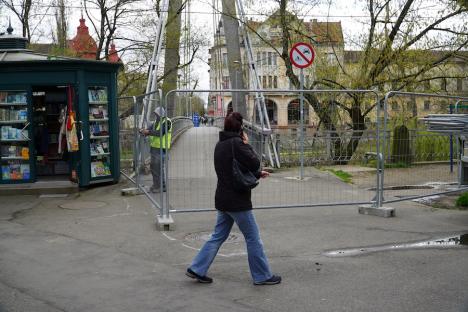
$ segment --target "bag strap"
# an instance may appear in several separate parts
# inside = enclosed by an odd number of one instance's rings
[[[231,139],[231,146],[233,159],[235,159],[234,147],[233,143],[234,139],[235,138]]]

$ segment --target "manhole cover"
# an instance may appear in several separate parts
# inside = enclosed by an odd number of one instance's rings
[[[59,205],[60,208],[67,209],[75,210],[84,209],[90,209],[99,208],[103,207],[107,205],[107,203],[98,201],[74,201],[72,202],[66,203]]]
[[[185,236],[184,239],[188,241],[200,241],[205,242],[210,238],[211,234],[211,232],[199,232],[195,233],[191,233]],[[236,243],[240,241],[241,234],[233,232],[231,232],[228,237],[226,241],[226,243]]]

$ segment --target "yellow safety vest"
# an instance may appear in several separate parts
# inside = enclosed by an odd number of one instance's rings
[[[169,122],[170,129],[161,137],[157,136],[150,136],[150,146],[158,149],[162,146],[163,149],[170,149],[171,145],[172,133],[172,123],[170,119],[164,117],[160,119],[159,123],[154,125],[154,130],[159,132],[161,126],[164,122],[165,121]]]

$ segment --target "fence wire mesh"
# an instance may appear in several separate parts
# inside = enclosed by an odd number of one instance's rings
[[[377,153],[377,143],[376,106],[378,99],[373,92],[352,91],[340,92],[333,91],[307,92],[304,113],[304,160],[303,177],[300,179],[301,136],[299,92],[290,90],[266,95],[267,109],[272,127],[272,135],[263,135],[253,127],[249,127],[250,144],[263,156],[263,165],[271,166],[268,160],[268,140],[273,141],[276,146],[282,169],[276,168],[270,177],[262,181],[252,194],[254,207],[287,207],[363,203],[370,203],[375,196],[376,162],[372,160]],[[214,195],[217,180],[213,162],[214,149],[218,141],[223,115],[231,110],[230,96],[232,92],[223,90],[224,106],[211,112],[206,123],[199,123],[184,133],[171,148],[168,171],[169,183],[168,195],[171,209],[179,211],[183,210],[214,209]],[[196,101],[187,101],[187,95],[169,94],[167,104],[174,103],[173,112],[197,112],[196,108],[187,109],[187,103]],[[255,109],[254,93],[245,91],[248,106],[246,120],[258,120]],[[321,123],[309,102],[315,101],[316,107],[321,107],[321,114],[327,118],[327,124]],[[370,182],[363,187],[354,184],[352,180],[354,176]],[[360,113],[355,116],[357,109],[359,104]]]
[[[450,132],[429,131],[427,124],[420,120],[424,117],[436,114],[450,114],[454,113],[454,107],[459,98],[434,94],[423,94],[404,92],[392,92],[387,94],[384,131],[381,133],[385,134],[383,149],[385,166],[383,191],[384,201],[393,201],[419,197],[427,197],[435,194],[452,191],[457,188],[459,176],[457,166],[459,158],[458,136]]]
[[[133,175],[135,169],[134,164],[135,140],[138,138],[135,134],[135,116],[133,112],[135,105],[136,98],[130,97],[122,97],[118,99],[118,110],[120,121],[119,127],[120,129],[119,133],[120,155],[120,167],[122,172],[128,176]]]
[[[456,137],[449,132],[441,133],[430,131],[420,118],[430,114],[450,114],[461,98],[396,92],[381,100],[374,91],[358,90],[324,90],[304,91],[303,127],[301,123],[300,92],[296,90],[274,90],[265,93],[265,105],[271,127],[267,132],[259,122],[258,98],[255,91],[242,90],[247,105],[246,122],[250,143],[261,157],[264,167],[274,167],[271,158],[274,145],[281,168],[272,168],[273,173],[254,190],[252,198],[255,208],[271,208],[375,203],[381,192],[386,202],[426,196],[454,189],[458,182],[458,156],[460,151]],[[217,180],[213,162],[214,149],[219,139],[219,132],[223,127],[225,114],[234,110],[231,102],[233,90],[177,90],[168,94],[167,99],[158,99],[151,107],[164,106],[172,121],[173,144],[166,163],[167,178],[167,193],[147,193],[163,212],[162,206],[166,206],[166,212],[204,211],[214,209],[214,196]],[[120,98],[119,103],[121,119],[121,168],[127,175],[136,176],[147,191],[153,182],[149,167],[149,141],[138,134],[143,112],[145,94],[134,98]],[[200,99],[208,92],[210,100],[206,111]],[[468,113],[468,108],[458,104],[458,113]],[[381,178],[377,176],[379,168],[383,168]],[[379,165],[380,152],[384,157]]]

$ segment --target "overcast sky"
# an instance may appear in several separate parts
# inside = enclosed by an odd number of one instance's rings
[[[352,1],[338,1],[338,5],[333,5],[329,10],[327,5],[314,6],[313,8],[303,4],[304,20],[308,20],[315,18],[321,21],[327,20],[327,15],[331,15],[328,20],[333,21],[342,21],[344,34],[351,34],[360,28],[360,21],[365,13],[356,9],[356,4]],[[191,5],[191,23],[197,28],[207,34],[211,44],[213,39],[213,17],[214,11],[212,7],[212,0],[192,0]],[[52,38],[50,34],[50,25],[54,25],[54,8],[48,8],[42,7],[46,14],[41,24],[46,26],[47,28],[38,27],[34,32],[33,41],[46,42],[51,42]],[[204,46],[199,54],[200,60],[195,61],[193,73],[200,77],[200,88],[209,88],[208,73],[208,66],[206,62],[208,59],[208,52],[209,46]],[[76,28],[79,24],[80,12],[80,2],[68,0],[68,6],[70,11],[69,28],[68,38],[72,38],[76,33]],[[20,34],[21,31],[19,21],[8,9],[2,8],[0,20],[0,32],[4,31],[8,24],[8,18],[10,17],[16,34]],[[262,0],[262,9],[254,8],[248,10],[248,17],[257,20],[265,20],[264,9],[269,7],[274,9],[275,5],[272,1],[267,5]],[[151,9],[150,0],[146,4],[143,0],[140,7],[144,10]],[[91,34],[96,37],[92,30],[91,24],[87,21]],[[98,11],[91,10],[92,13],[98,13]],[[116,42],[118,49],[120,42]],[[147,14],[143,10],[142,15]],[[302,3],[306,3],[309,1],[302,1]]]

